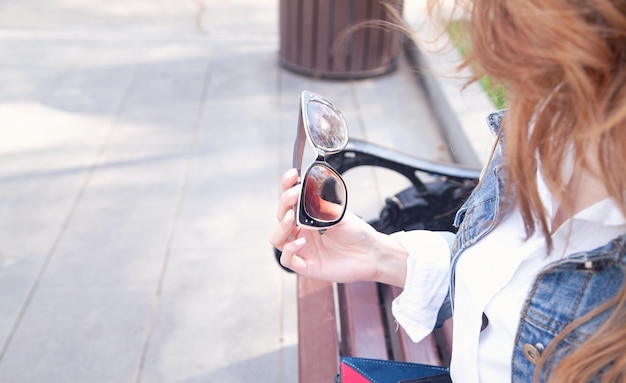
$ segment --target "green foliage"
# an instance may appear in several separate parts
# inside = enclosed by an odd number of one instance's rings
[[[491,83],[491,79],[488,77],[483,77],[480,81],[480,83],[483,88],[492,102],[498,110],[505,109],[506,107],[506,96],[505,91],[503,87],[499,85],[495,85]]]

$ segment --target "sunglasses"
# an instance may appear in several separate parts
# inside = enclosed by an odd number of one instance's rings
[[[296,222],[299,227],[323,230],[338,223],[344,216],[347,204],[347,190],[344,180],[325,160],[327,155],[338,153],[346,147],[348,140],[347,125],[341,113],[331,102],[312,92],[304,90],[301,95],[301,99],[297,134],[294,146],[293,165],[301,175],[302,162],[305,149],[305,141],[309,142],[314,150],[315,159],[307,168],[300,180],[302,184],[302,190],[295,209],[296,215]]]

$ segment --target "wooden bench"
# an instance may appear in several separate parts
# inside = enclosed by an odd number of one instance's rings
[[[452,323],[450,319],[418,343],[414,343],[403,329],[397,325],[391,313],[391,301],[401,293],[401,288],[370,282],[338,284],[298,276],[298,326],[299,383],[332,382],[338,371],[340,356],[349,356],[402,361],[443,366],[449,366],[452,343]],[[453,215],[477,183],[481,171],[426,161],[409,156],[359,140],[351,140],[343,152],[330,156],[327,160],[340,174],[356,166],[379,166],[393,170],[407,177],[414,186],[389,199],[379,219],[371,223],[377,230],[387,233],[407,229],[456,230],[452,225]],[[420,173],[435,176],[436,180],[422,181]]]
[[[337,284],[298,276],[298,327],[299,383],[332,382],[338,372],[339,355],[391,360],[406,361],[432,365],[449,366],[452,341],[451,321],[447,321],[442,328],[437,329],[419,343],[414,343],[402,328],[397,326],[390,312],[391,302],[400,292],[400,288],[369,282],[362,282],[346,284]]]

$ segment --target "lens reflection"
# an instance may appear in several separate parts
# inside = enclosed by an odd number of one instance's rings
[[[307,174],[304,181],[304,207],[306,214],[315,219],[322,221],[329,222],[337,220],[342,217],[346,204],[346,193],[345,185],[336,173],[328,167],[321,164],[314,164],[310,169]]]
[[[327,104],[313,100],[307,103],[307,117],[308,121],[307,128],[311,139],[316,146],[326,151],[338,151],[343,149],[347,140],[347,129],[345,121],[339,113]]]

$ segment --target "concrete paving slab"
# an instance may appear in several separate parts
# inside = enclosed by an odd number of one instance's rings
[[[3,253],[1,256],[2,261],[0,267],[3,271],[0,280],[0,314],[0,344],[6,345],[10,340],[16,327],[16,319],[20,317],[32,291],[33,285],[39,276],[39,272],[45,263],[45,256],[40,253],[20,253],[18,257],[15,253]]]
[[[227,381],[244,381],[245,377],[252,378],[257,374],[259,381],[281,381],[280,376],[285,372],[281,368],[282,349],[288,346],[280,336],[282,324],[283,287],[281,275],[287,275],[271,264],[258,262],[259,252],[234,251],[227,248],[218,247],[202,252],[175,251],[171,254],[168,267],[168,274],[163,285],[161,301],[152,332],[150,347],[147,353],[141,381],[149,382],[184,381],[202,378],[206,381],[218,381],[220,377],[231,375]],[[248,366],[237,372],[237,364]],[[268,302],[267,296],[278,298]],[[244,263],[254,264],[254,267],[246,267]],[[293,376],[287,381],[295,381]],[[262,274],[266,278],[257,278]]]
[[[62,288],[41,288],[22,319],[22,324],[15,334],[10,347],[5,353],[0,371],[0,382],[111,382],[134,381],[141,353],[141,346],[146,334],[145,324],[150,314],[153,300],[153,291],[130,291],[126,289],[70,287]]]
[[[308,89],[320,93],[340,107],[349,122],[351,135],[435,160],[449,161],[448,145],[406,61],[392,75],[359,81],[325,81],[293,74],[278,67],[278,1],[138,0],[134,1],[0,0],[0,143],[0,380],[13,382],[295,382],[297,378],[297,328],[295,278],[278,267],[266,238],[274,223],[280,176],[290,167],[301,90]],[[367,215],[377,211],[383,198],[402,186],[402,181],[371,169],[347,175],[353,208]]]
[[[0,119],[3,123],[0,162],[0,252],[0,307],[0,340],[6,345],[27,302],[52,250],[56,245],[76,198],[77,193],[107,127],[99,119],[87,118],[50,108],[37,103],[20,101],[11,103],[5,102],[0,107]],[[80,126],[91,126],[92,130],[84,131]]]
[[[130,2],[118,0],[111,1],[101,0],[79,1],[48,1],[26,0],[16,3],[9,0],[3,0],[0,5],[3,10],[0,23],[4,29],[44,30],[61,30],[79,33],[84,31],[103,30],[110,31],[119,28],[126,30],[152,32],[167,31],[171,33],[196,33],[194,19],[202,9],[201,1],[174,1],[162,0],[158,1],[140,0]]]

